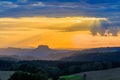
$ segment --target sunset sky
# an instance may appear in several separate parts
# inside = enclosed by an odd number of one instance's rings
[[[38,46],[39,45],[47,45],[51,48],[60,49],[73,49],[86,48],[103,47],[107,47],[120,46],[120,33],[119,35],[120,29],[120,8],[119,10],[120,4],[120,0],[0,0],[0,48],[10,47],[29,48],[34,48]]]

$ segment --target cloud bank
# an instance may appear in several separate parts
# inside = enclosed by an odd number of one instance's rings
[[[80,16],[97,17],[103,17],[109,19],[110,22],[102,21],[99,23],[102,25],[96,25],[96,24],[91,28],[90,28],[85,25],[80,24],[76,23],[71,25],[71,27],[69,24],[69,27],[59,27],[58,26],[59,30],[64,31],[70,32],[73,31],[88,30],[88,28],[89,28],[93,36],[94,35],[100,34],[102,36],[110,35],[117,36],[120,30],[120,8],[119,10],[120,4],[120,0],[4,0],[0,0],[0,17],[3,18],[7,17],[11,18],[28,17],[39,16],[56,17],[76,16]],[[55,28],[50,26],[46,28],[49,29],[58,30],[58,29]],[[45,28],[47,27],[43,27]],[[3,29],[2,27],[1,29]],[[87,27],[84,27],[85,26]]]

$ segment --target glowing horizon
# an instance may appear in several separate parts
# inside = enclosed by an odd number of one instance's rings
[[[91,29],[94,27],[95,27],[99,28],[101,25],[102,24],[101,21],[108,21],[108,19],[106,18],[88,17],[45,17],[38,16],[34,17],[27,17],[9,18],[0,18],[0,39],[1,44],[0,47],[16,47],[25,48],[36,47],[39,45],[47,45],[51,47],[51,48],[68,49],[87,48],[101,47],[114,46],[119,46],[119,36],[112,36],[108,37],[102,36],[97,35],[97,36],[92,35]],[[104,42],[104,44],[101,43]],[[95,43],[94,41],[95,39]]]

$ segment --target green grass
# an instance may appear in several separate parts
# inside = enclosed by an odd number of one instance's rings
[[[68,75],[70,76],[62,76],[58,79],[61,80],[84,80],[84,78],[80,76]]]

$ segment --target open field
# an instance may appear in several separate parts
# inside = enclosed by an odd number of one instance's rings
[[[120,68],[116,68],[116,69],[105,70],[97,71],[93,71],[81,73],[75,74],[73,74],[77,76],[81,76],[85,74],[87,75],[87,78],[86,76],[87,80],[120,80]]]
[[[8,78],[15,72],[11,71],[0,71],[0,80],[8,80]]]
[[[68,76],[62,76],[58,79],[61,80],[84,80],[83,77],[74,75],[70,75]]]

